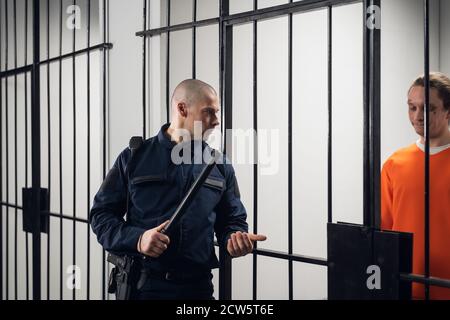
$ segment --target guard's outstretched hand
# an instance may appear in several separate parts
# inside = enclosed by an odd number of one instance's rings
[[[237,257],[244,256],[247,254],[252,252],[254,247],[253,243],[256,241],[262,241],[266,240],[266,236],[264,235],[255,234],[238,231],[239,232],[232,233],[227,243],[227,249],[229,253],[232,257]]]

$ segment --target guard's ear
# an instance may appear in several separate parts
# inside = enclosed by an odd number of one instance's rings
[[[182,117],[187,117],[188,112],[187,111],[187,105],[183,102],[179,102],[177,105],[177,109],[179,113]]]

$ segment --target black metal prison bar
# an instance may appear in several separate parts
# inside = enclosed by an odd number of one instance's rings
[[[3,198],[3,112],[2,108],[3,102],[3,80],[0,76],[0,202]],[[0,205],[0,291],[0,301],[4,300],[3,299],[3,207],[4,206]],[[2,23],[0,23],[0,71],[2,66],[2,52],[1,48],[2,44]],[[0,17],[2,17],[2,7],[0,4]]]
[[[425,179],[424,202],[425,206],[424,211],[424,228],[425,230],[424,235],[425,239],[424,240],[425,260],[424,262],[425,278],[430,278],[430,260],[429,256],[430,252],[429,248],[430,244],[430,188],[430,138],[429,134],[430,124],[429,118],[430,114],[430,83],[429,74],[430,70],[429,63],[429,55],[430,51],[429,42],[429,0],[424,0],[424,80],[425,102],[424,108],[425,124],[424,132],[425,134],[425,166],[424,171]],[[430,292],[429,283],[425,283],[425,299],[429,301],[429,296]]]
[[[62,224],[63,219],[73,221],[73,261],[75,265],[76,222],[86,223],[88,229],[87,236],[87,296],[89,300],[90,280],[90,236],[88,219],[83,219],[76,216],[75,208],[76,200],[75,196],[76,180],[76,134],[75,57],[82,54],[87,53],[87,105],[88,111],[87,142],[88,184],[87,188],[88,206],[88,213],[90,209],[90,99],[90,51],[102,49],[104,54],[103,73],[104,108],[103,119],[105,125],[106,95],[106,51],[112,48],[112,44],[106,42],[106,1],[104,0],[103,12],[104,18],[104,42],[94,46],[90,45],[91,11],[91,4],[88,0],[87,47],[79,50],[75,49],[75,28],[73,29],[72,52],[62,55],[62,1],[60,1],[59,20],[59,56],[50,58],[49,51],[50,17],[49,0],[47,0],[47,26],[46,60],[40,60],[40,0],[33,0],[33,61],[32,65],[27,65],[28,31],[28,0],[25,1],[25,28],[24,45],[25,51],[23,67],[17,67],[17,19],[16,0],[13,0],[12,15],[13,21],[14,69],[8,69],[10,65],[8,61],[9,52],[8,43],[9,14],[8,5],[10,0],[5,0],[4,10],[0,5],[0,17],[4,11],[5,31],[5,59],[4,70],[0,74],[0,99],[1,103],[0,118],[2,125],[0,132],[0,139],[1,149],[3,154],[3,91],[3,78],[7,88],[9,76],[14,78],[14,159],[15,166],[14,173],[14,184],[16,191],[14,196],[15,204],[9,203],[9,125],[8,90],[6,89],[5,125],[6,141],[5,147],[6,155],[6,202],[1,201],[0,234],[3,234],[3,207],[6,207],[6,279],[9,279],[9,216],[10,208],[14,213],[14,281],[14,299],[18,298],[17,246],[18,226],[17,222],[18,210],[25,210],[22,206],[17,205],[18,174],[17,153],[18,144],[17,137],[17,76],[23,73],[25,81],[25,188],[28,188],[28,124],[27,73],[31,72],[31,139],[32,169],[31,204],[32,232],[33,299],[37,300],[41,299],[41,251],[40,247],[41,219],[48,217],[60,218],[60,237],[62,242],[63,231]],[[50,67],[51,62],[59,62],[59,143],[60,213],[55,213],[42,209],[41,203],[40,170],[40,136],[41,132],[40,123],[40,65],[47,65],[47,109],[48,177],[49,189],[51,182],[51,126],[50,117],[51,109],[50,92],[51,88]],[[62,194],[62,66],[62,60],[72,58],[73,122],[74,178],[73,185],[74,189],[73,210],[72,217],[62,214],[63,199]],[[50,235],[47,228],[48,237],[47,242],[47,299],[50,299]],[[25,233],[26,268],[26,298],[29,299],[28,244],[27,229]],[[62,292],[63,251],[61,242],[60,249],[60,299],[64,298]],[[9,285],[8,281],[3,282],[3,276],[0,276],[1,288],[6,283],[6,299],[9,299]],[[0,240],[0,249],[3,253],[3,236]],[[0,189],[0,195],[3,196],[3,184]],[[3,34],[0,25],[0,41]],[[3,170],[1,170],[0,176],[3,180]],[[0,262],[1,270],[3,269],[3,261]],[[0,159],[3,168],[3,155]],[[72,296],[75,300],[75,289]],[[72,1],[75,6],[77,1]],[[1,293],[0,299],[4,299]]]

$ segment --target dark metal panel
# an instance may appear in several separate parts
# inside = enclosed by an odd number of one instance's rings
[[[412,233],[387,232],[361,225],[342,223],[334,224],[329,222],[328,227],[328,298],[332,300],[353,299],[364,300],[411,299],[411,283],[402,283],[399,278],[400,273],[412,271]]]

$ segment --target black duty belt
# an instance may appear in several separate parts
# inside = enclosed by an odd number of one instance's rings
[[[141,270],[141,274],[138,281],[137,285],[137,289],[141,289],[145,283],[148,278],[152,279],[157,279],[161,280],[185,283],[193,282],[201,280],[208,279],[211,275],[211,271],[193,272],[189,272],[177,270],[169,270],[165,271],[151,268],[147,267],[143,267]]]

